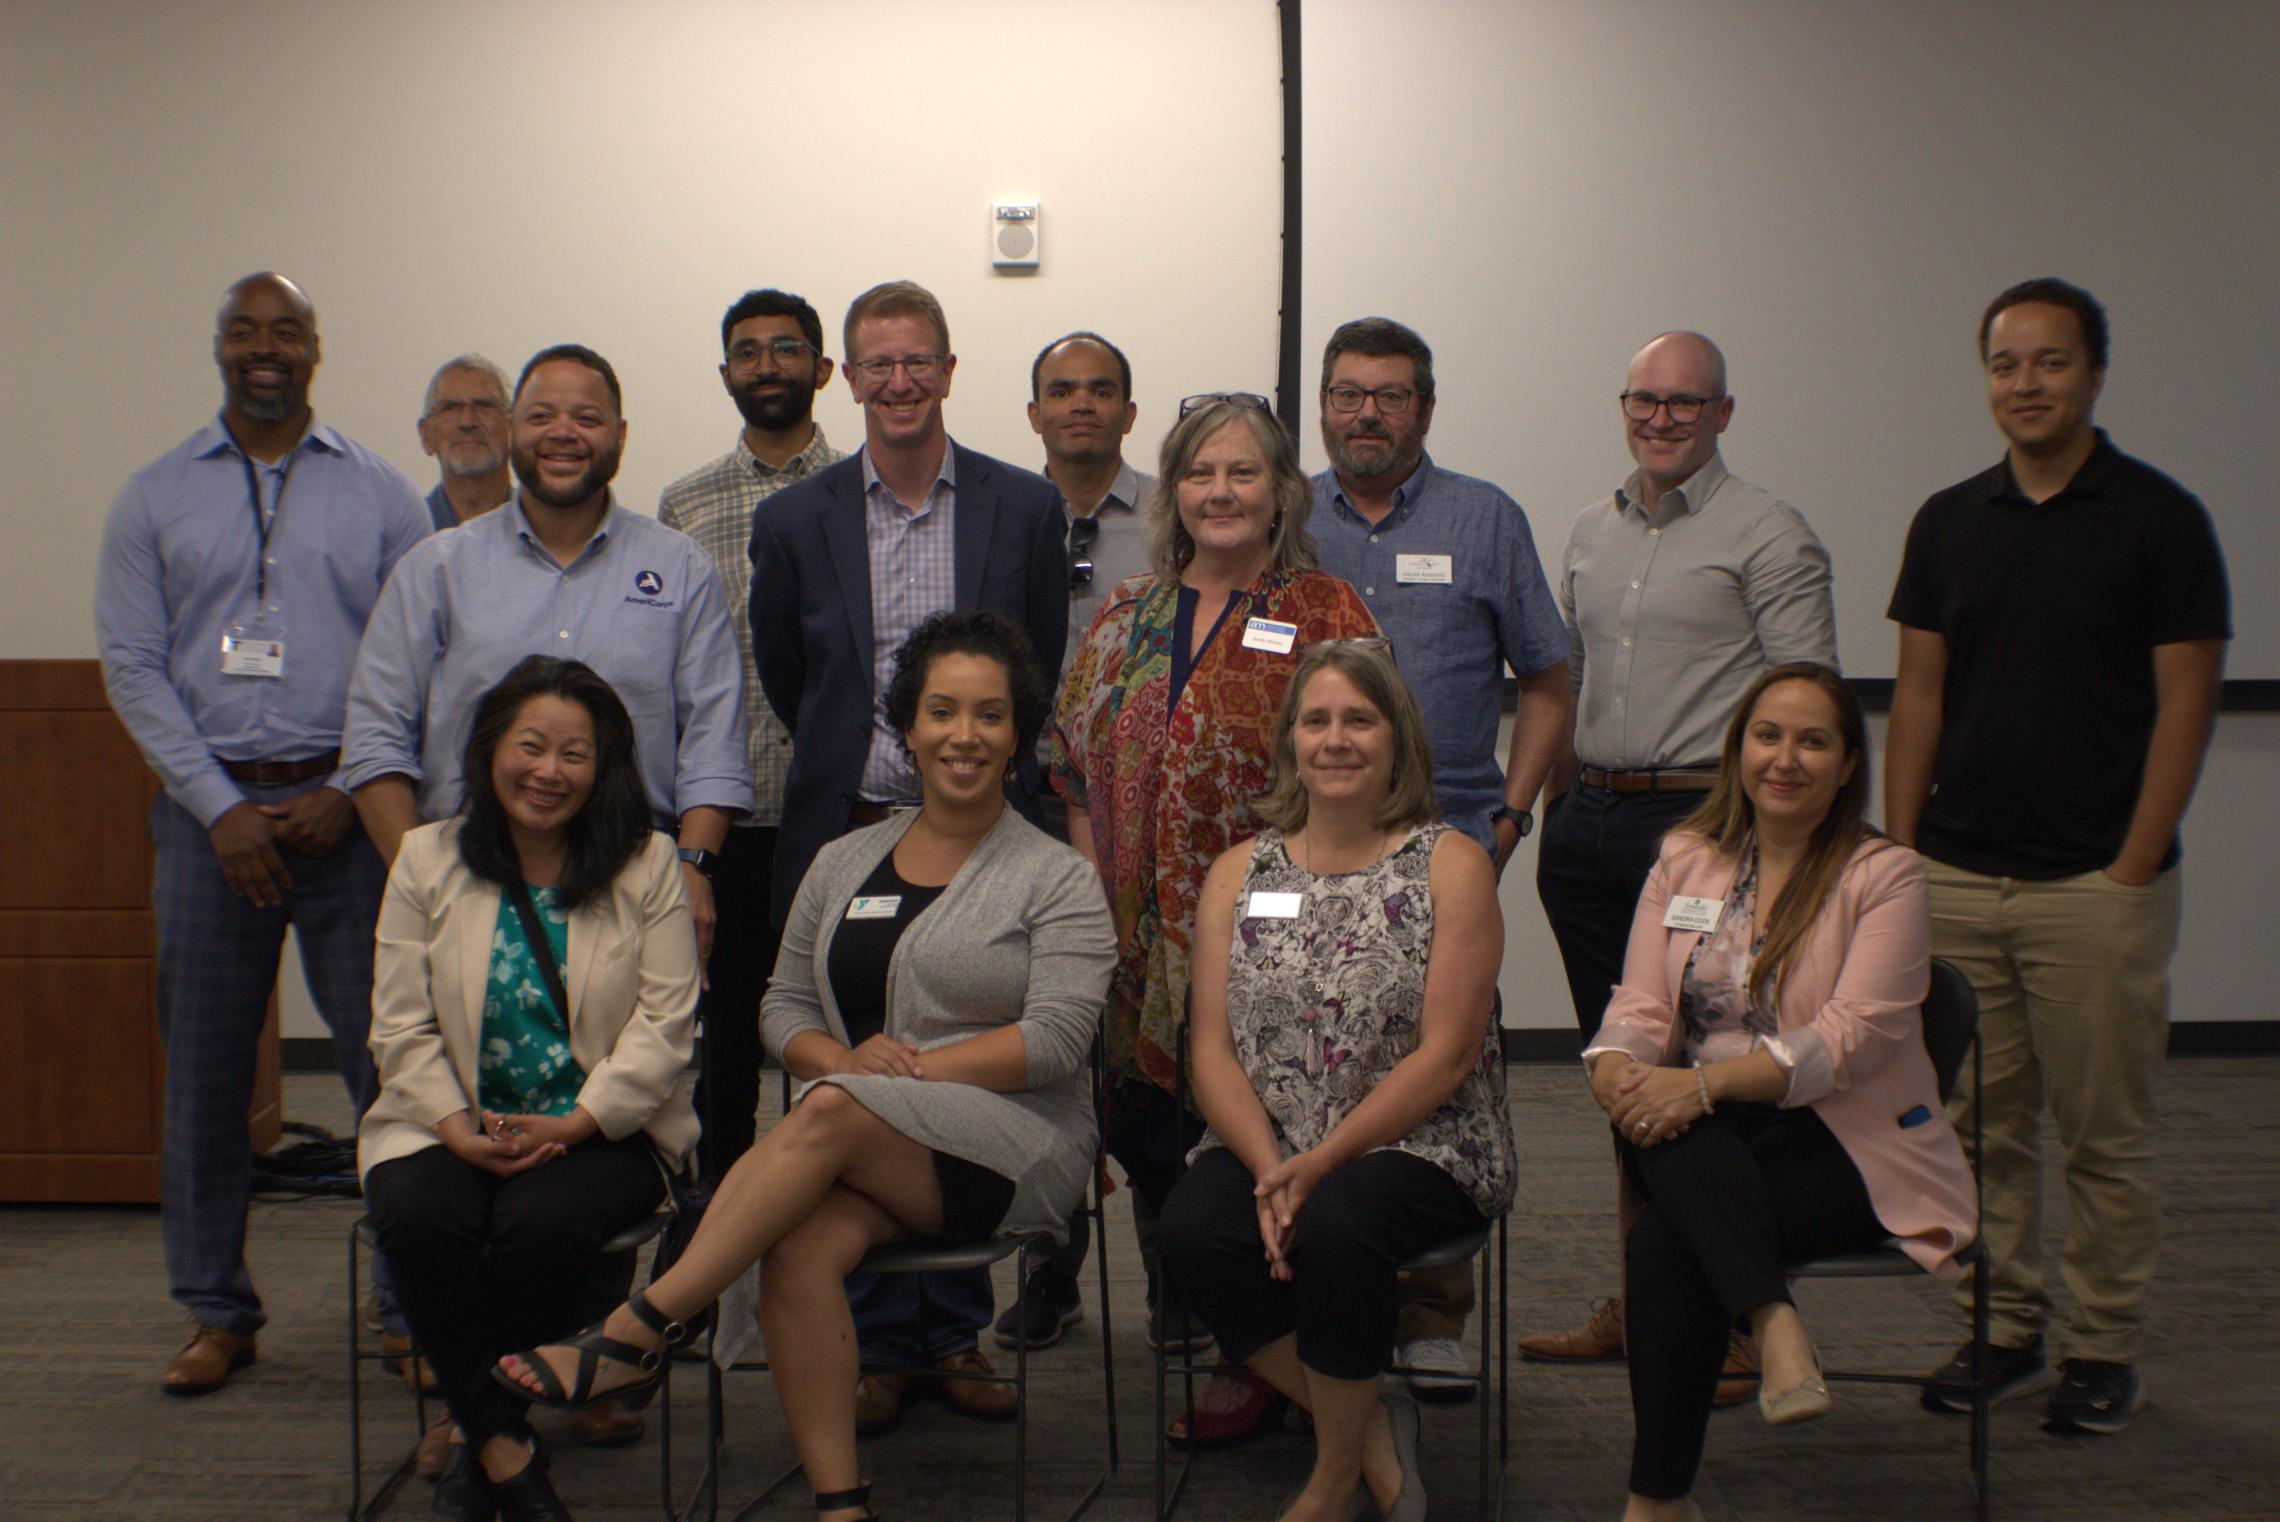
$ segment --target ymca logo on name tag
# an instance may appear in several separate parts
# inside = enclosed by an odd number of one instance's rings
[[[1294,623],[1279,622],[1260,617],[1251,617],[1247,621],[1241,642],[1243,647],[1281,654],[1290,652],[1294,648],[1297,628]]]
[[[1708,933],[1714,930],[1722,914],[1723,900],[1681,895],[1672,898],[1662,922],[1664,927],[1684,931]]]
[[[1249,894],[1246,912],[1247,917],[1257,919],[1293,919],[1300,913],[1304,895],[1297,892],[1278,892],[1254,891]]]
[[[1448,585],[1453,583],[1453,557],[1448,554],[1396,554],[1397,582],[1403,584],[1425,584]]]
[[[901,895],[870,895],[853,897],[844,918],[848,920],[888,920],[894,918],[899,911]]]

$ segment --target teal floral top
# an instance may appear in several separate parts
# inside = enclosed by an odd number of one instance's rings
[[[496,925],[484,1004],[479,1080],[482,1107],[503,1113],[563,1116],[573,1111],[587,1075],[570,1053],[565,1020],[548,990],[547,980],[510,898],[502,893]],[[531,894],[558,968],[567,965],[567,917],[552,888],[534,888]]]

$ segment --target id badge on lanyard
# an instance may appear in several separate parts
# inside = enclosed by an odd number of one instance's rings
[[[282,511],[292,468],[298,457],[297,447],[286,459],[271,506],[264,513],[259,473],[252,459],[240,452],[257,532],[257,555],[253,598],[224,629],[220,643],[220,662],[223,675],[261,680],[281,680],[285,674],[286,648],[284,622],[278,587],[272,574],[277,564],[270,548]]]

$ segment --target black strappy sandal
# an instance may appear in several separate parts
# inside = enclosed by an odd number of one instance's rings
[[[818,1513],[855,1506],[863,1506],[868,1522],[879,1522],[879,1514],[870,1507],[870,1484],[866,1482],[849,1489],[828,1493],[814,1492],[815,1507]]]
[[[579,1357],[572,1383],[566,1389],[549,1365],[532,1350],[513,1353],[541,1382],[537,1391],[496,1363],[490,1368],[494,1380],[515,1395],[551,1409],[578,1409],[606,1397],[634,1401],[653,1392],[663,1378],[672,1349],[689,1340],[693,1330],[684,1323],[667,1319],[649,1304],[642,1291],[635,1290],[626,1304],[640,1322],[662,1338],[661,1347],[640,1348],[604,1334],[607,1317],[570,1340],[548,1345],[576,1349]],[[643,1370],[643,1378],[596,1393],[592,1388],[599,1365],[604,1358]]]

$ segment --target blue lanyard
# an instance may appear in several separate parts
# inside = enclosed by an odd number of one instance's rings
[[[291,472],[298,460],[299,448],[298,443],[287,455],[274,505],[270,513],[264,515],[256,465],[241,446],[238,450],[248,483],[250,501],[258,536],[256,613],[266,605],[267,548],[276,522],[280,519]]]

